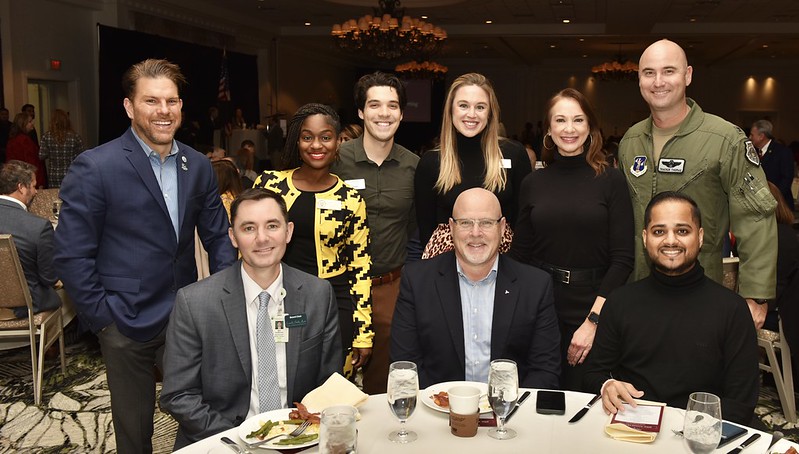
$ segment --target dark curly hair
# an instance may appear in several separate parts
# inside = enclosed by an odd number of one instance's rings
[[[338,114],[329,106],[317,103],[309,103],[300,107],[290,120],[288,125],[282,159],[285,170],[299,167],[302,163],[299,153],[299,146],[298,144],[303,122],[309,117],[317,114],[326,116],[328,122],[334,129],[337,137],[341,130],[341,123]]]

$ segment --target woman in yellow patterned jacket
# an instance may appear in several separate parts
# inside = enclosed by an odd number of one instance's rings
[[[371,281],[369,275],[371,260],[368,247],[369,239],[365,203],[357,191],[328,171],[337,156],[337,141],[341,123],[335,111],[328,106],[313,103],[302,106],[292,118],[288,127],[283,156],[284,171],[264,171],[255,182],[254,187],[263,187],[281,194],[286,201],[289,211],[289,220],[294,223],[294,231],[283,261],[289,265],[328,280],[333,286],[339,306],[339,322],[346,359],[343,370],[350,379],[356,369],[366,363],[371,353],[373,333],[371,322]]]

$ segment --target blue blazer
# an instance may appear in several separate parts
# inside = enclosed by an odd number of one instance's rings
[[[794,210],[794,202],[791,190],[791,186],[794,178],[794,161],[792,151],[787,147],[779,143],[775,140],[771,140],[768,150],[761,159],[761,165],[766,175],[767,180],[771,182],[777,186],[790,208]]]
[[[162,194],[148,158],[129,128],[121,137],[81,154],[71,165],[61,187],[60,196],[63,202],[55,237],[56,245],[55,264],[59,275],[81,318],[94,333],[114,323],[123,335],[141,342],[154,338],[167,325],[177,290],[197,280],[194,247],[195,226],[208,253],[211,273],[226,268],[237,259],[227,233],[229,222],[218,193],[216,178],[208,158],[178,141],[177,169],[179,208],[179,234],[177,238]]]

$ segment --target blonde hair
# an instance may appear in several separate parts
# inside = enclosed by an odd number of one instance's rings
[[[501,164],[503,156],[499,144],[499,121],[500,113],[498,101],[491,82],[483,75],[476,73],[467,73],[457,78],[451,85],[445,102],[440,138],[440,168],[438,178],[434,187],[442,194],[447,192],[462,181],[457,146],[457,131],[454,126],[452,119],[453,104],[456,91],[461,87],[474,85],[481,88],[487,93],[489,100],[488,122],[482,133],[481,146],[486,169],[484,181],[482,187],[492,192],[499,192],[505,189],[507,178],[506,172]]]

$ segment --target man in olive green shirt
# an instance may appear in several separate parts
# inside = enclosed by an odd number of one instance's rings
[[[695,199],[703,214],[705,238],[699,257],[708,277],[718,282],[722,282],[722,252],[724,240],[730,230],[735,235],[740,259],[738,278],[739,292],[746,299],[757,329],[762,326],[767,311],[766,300],[775,297],[777,247],[776,242],[775,201],[769,191],[755,148],[741,129],[719,117],[704,112],[696,102],[686,96],[685,92],[692,79],[692,69],[682,48],[669,40],[660,40],[649,46],[641,56],[639,64],[639,85],[642,96],[650,108],[651,116],[628,129],[619,146],[619,165],[627,180],[633,205],[636,232],[643,231],[644,209],[653,196],[664,191],[678,191]],[[637,280],[649,275],[649,270],[641,238],[636,238],[636,266],[630,279]]]
[[[393,141],[402,118],[402,113],[407,101],[404,87],[396,76],[380,72],[362,76],[355,87],[355,101],[364,126],[364,136],[342,143],[339,158],[331,170],[348,184],[359,190],[366,203],[368,221],[371,236],[372,276],[372,322],[375,333],[372,356],[369,363],[364,369],[364,390],[370,394],[385,393],[388,370],[391,321],[398,294],[402,266],[405,261],[408,237],[415,229],[414,206],[414,175],[419,157]]]

